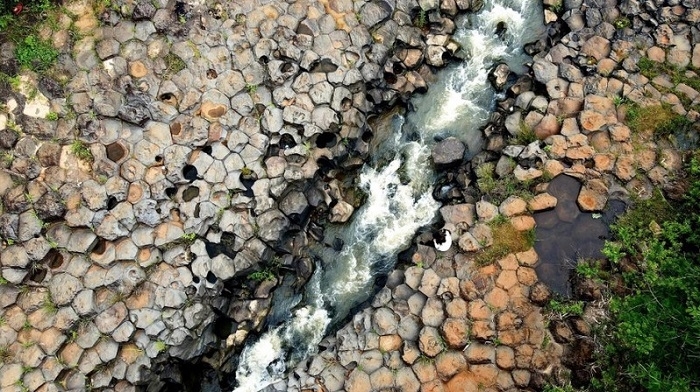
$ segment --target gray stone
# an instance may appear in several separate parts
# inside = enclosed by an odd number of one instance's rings
[[[110,333],[116,329],[126,318],[128,311],[126,307],[122,302],[118,302],[95,317],[95,324],[101,333]]]
[[[279,239],[282,233],[286,230],[289,225],[289,221],[279,210],[273,209],[262,214],[256,218],[256,224],[260,229],[258,235],[264,241],[272,243]]]
[[[151,117],[149,110],[150,99],[144,94],[136,90],[130,89],[125,96],[125,101],[118,111],[118,117],[125,121],[142,127]]]
[[[74,342],[81,348],[86,349],[93,347],[99,340],[101,335],[95,324],[91,322],[88,322],[79,328],[78,335]]]
[[[21,241],[27,241],[31,239],[36,235],[39,235],[42,229],[43,223],[33,211],[27,211],[19,215],[19,222],[18,239]]]
[[[23,268],[27,266],[29,262],[29,259],[25,251],[22,246],[18,245],[12,245],[5,248],[0,255],[0,263],[5,267],[16,267]]]
[[[393,10],[391,6],[386,2],[382,0],[376,0],[367,3],[361,8],[359,16],[361,21],[364,25],[368,27],[372,27],[385,20],[390,16]]]
[[[83,287],[83,286],[80,280],[66,273],[62,273],[54,276],[51,280],[48,286],[52,299],[56,305],[61,306],[69,304],[72,302],[75,296]]]
[[[558,67],[554,64],[544,59],[538,58],[533,65],[532,68],[534,72],[536,80],[544,84],[558,77]]]
[[[85,254],[92,250],[92,248],[96,245],[97,241],[97,237],[95,233],[90,230],[86,229],[74,229],[70,235],[70,238],[65,246],[68,251]],[[53,237],[51,238],[57,239]]]
[[[426,326],[421,330],[418,343],[419,343],[419,348],[422,353],[429,357],[435,357],[445,349],[443,345],[443,341],[438,330],[434,327]]]
[[[433,162],[438,166],[443,166],[450,165],[461,162],[464,156],[466,149],[463,143],[455,137],[448,137],[440,142],[433,148],[432,153]]]
[[[376,310],[373,315],[372,320],[372,325],[374,330],[380,335],[386,335],[393,334],[397,332],[398,322],[398,317],[390,308],[383,307]]]

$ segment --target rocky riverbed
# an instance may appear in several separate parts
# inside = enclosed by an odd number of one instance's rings
[[[1,104],[0,222],[2,281],[0,288],[0,387],[3,391],[88,389],[123,390],[192,386],[173,358],[225,373],[250,333],[259,333],[284,275],[299,289],[311,276],[315,265],[305,250],[310,243],[332,242],[323,236],[323,222],[345,223],[364,200],[351,175],[369,157],[380,128],[370,126],[375,115],[425,90],[460,47],[452,40],[455,16],[480,10],[480,1],[353,1],[345,0],[281,2],[258,0],[247,2],[113,2],[108,8],[81,1],[66,3],[66,15],[40,31],[62,53],[52,72],[19,71],[13,42],[0,45],[0,72],[20,75],[17,87],[3,86]],[[699,7],[696,1],[546,2],[544,13],[548,36],[527,46],[533,60],[528,74],[517,76],[499,66],[492,82],[505,91],[484,131],[485,149],[467,163],[461,141],[448,138],[435,147],[432,158],[441,168],[440,221],[435,228],[450,228],[455,243],[448,252],[435,252],[429,231],[418,235],[405,261],[368,304],[321,344],[320,353],[297,366],[287,380],[278,380],[269,390],[539,390],[546,382],[586,381],[594,343],[590,337],[595,305],[583,317],[557,318],[542,311],[551,294],[535,272],[543,262],[533,249],[521,249],[480,267],[475,259],[493,244],[493,222],[504,220],[523,233],[536,227],[532,212],[553,210],[562,222],[577,214],[602,211],[610,199],[648,196],[653,186],[679,190],[673,176],[684,160],[678,144],[629,123],[629,109],[659,107],[697,123],[700,94],[690,85],[700,64]],[[558,200],[547,192],[548,181],[562,173],[583,183],[576,200]],[[497,198],[485,191],[487,180],[509,179],[529,191]],[[676,78],[662,72],[650,79],[640,73],[640,64],[681,66]],[[580,293],[593,301],[601,298],[593,283]]]

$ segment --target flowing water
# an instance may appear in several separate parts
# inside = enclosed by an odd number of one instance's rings
[[[459,29],[454,38],[462,45],[461,62],[439,72],[437,84],[430,86],[428,93],[413,100],[416,111],[404,118],[397,115],[392,118],[392,134],[374,153],[374,160],[363,167],[359,184],[368,194],[367,202],[356,211],[348,225],[326,227],[326,237],[343,239],[345,245],[340,253],[327,248],[314,250],[322,260],[306,288],[303,297],[279,302],[289,308],[298,303],[297,309],[289,312],[286,321],[264,333],[257,341],[245,347],[240,357],[236,378],[238,385],[234,392],[252,392],[261,390],[284,376],[284,372],[314,352],[330,326],[345,318],[354,306],[366,300],[372,294],[375,277],[393,269],[397,253],[406,246],[419,228],[432,222],[440,205],[432,197],[432,185],[436,177],[429,160],[431,149],[436,140],[453,135],[467,144],[470,157],[480,150],[482,141],[479,128],[485,124],[493,107],[496,96],[487,79],[489,70],[498,62],[503,62],[516,72],[523,72],[523,64],[530,59],[521,51],[525,44],[537,40],[543,32],[542,12],[539,0],[495,0],[486,5],[479,13],[458,20]],[[497,34],[501,22],[506,28],[505,33]]]

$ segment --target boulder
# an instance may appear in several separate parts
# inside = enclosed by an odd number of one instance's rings
[[[448,137],[440,142],[433,148],[432,153],[433,162],[434,162],[436,166],[448,166],[460,163],[464,157],[466,149],[464,144],[461,141],[454,137]]]

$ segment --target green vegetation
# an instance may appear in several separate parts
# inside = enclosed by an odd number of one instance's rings
[[[160,340],[159,340],[154,343],[154,347],[158,353],[160,353],[168,349],[166,343]]]
[[[9,348],[6,346],[0,346],[0,363],[4,363],[10,359],[11,355]]]
[[[509,144],[522,145],[527,145],[537,140],[538,140],[533,128],[529,126],[522,120],[519,124],[519,131],[509,142]]]
[[[421,9],[416,17],[415,17],[413,22],[415,27],[417,27],[420,29],[422,29],[426,27],[428,23],[427,22],[427,15],[426,11]]]
[[[561,318],[572,316],[579,316],[583,315],[584,311],[584,305],[583,301],[576,301],[560,299],[553,299],[547,304],[546,309],[553,314]]]
[[[45,119],[51,121],[57,121],[59,117],[58,113],[51,111],[46,115]]]
[[[252,84],[246,84],[245,87],[246,91],[250,94],[255,94],[257,91],[257,87],[259,86]]]
[[[623,29],[628,27],[631,26],[631,21],[626,17],[618,17],[613,23],[616,29]]]
[[[671,392],[700,391],[700,277],[700,217],[698,206],[700,202],[700,155],[697,150],[686,171],[689,187],[682,201],[675,203],[668,202],[659,191],[650,200],[640,201],[612,227],[616,246],[607,249],[615,249],[619,260],[625,258],[636,266],[637,270],[624,269],[623,278],[630,295],[614,297],[610,302],[611,319],[609,323],[609,334],[603,336],[604,350],[598,362],[603,375],[593,382],[593,389],[603,391],[627,391],[638,390]]]
[[[668,75],[672,82],[675,84],[683,83],[691,87],[696,90],[700,90],[700,79],[694,76],[686,75],[686,69],[674,65],[667,62],[661,63],[651,60],[648,58],[642,57],[637,64],[642,74],[647,78],[652,79],[660,75]],[[691,67],[688,68],[695,70]]]
[[[504,220],[501,219],[490,222],[493,239],[493,244],[485,249],[476,256],[475,261],[476,265],[485,265],[493,262],[511,253],[525,251],[531,248],[534,244],[535,238],[535,234],[534,230],[523,231],[519,231],[506,219]]]
[[[266,280],[273,280],[275,279],[275,275],[270,268],[265,268],[265,269],[251,273],[248,277],[251,280],[256,282],[260,282]]]
[[[638,132],[650,131],[660,136],[668,135],[674,132],[687,130],[694,124],[684,116],[676,114],[668,104],[664,104],[655,106],[641,107],[636,104],[632,104],[627,107],[626,122],[633,131]]]
[[[15,50],[15,55],[19,63],[22,67],[39,71],[44,71],[51,67],[55,62],[59,53],[53,47],[49,41],[43,40],[32,34],[29,35],[23,40],[19,42]]]
[[[93,162],[94,158],[91,151],[85,143],[79,140],[75,140],[71,145],[70,149],[73,154],[78,158],[84,161],[89,162]]]
[[[195,241],[197,237],[197,234],[195,233],[184,233],[181,238],[183,243],[188,244],[193,244]]]
[[[504,177],[496,178],[495,169],[495,165],[492,161],[480,165],[474,170],[477,177],[477,185],[481,193],[489,196],[491,202],[497,205],[510,196],[514,195],[519,196],[527,200],[533,197],[530,187],[531,183],[527,181],[519,181],[512,174]],[[513,167],[515,167],[515,162],[513,162]]]
[[[164,57],[166,69],[164,71],[164,76],[169,77],[181,71],[186,68],[186,65],[182,58],[171,52]]]

